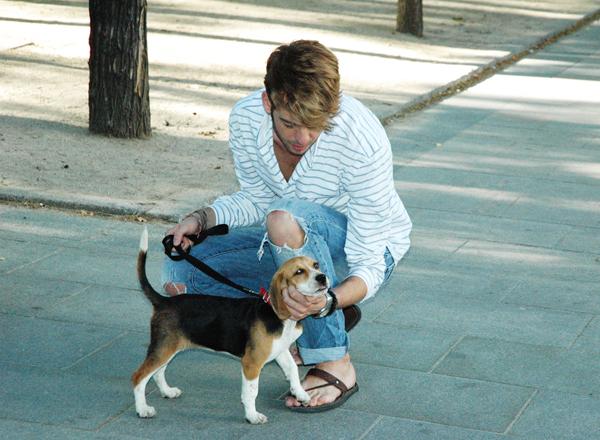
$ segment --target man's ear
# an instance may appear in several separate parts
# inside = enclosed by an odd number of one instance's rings
[[[271,108],[271,103],[268,96],[266,91],[263,91],[261,96],[262,98],[262,103],[266,113],[270,114],[272,109]]]
[[[288,308],[283,299],[283,295],[282,293],[283,289],[288,287],[287,281],[284,276],[283,272],[277,272],[273,278],[271,284],[269,294],[270,292],[270,298],[271,304],[277,316],[282,320],[288,319],[291,315]]]

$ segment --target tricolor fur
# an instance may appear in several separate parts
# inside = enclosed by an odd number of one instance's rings
[[[132,377],[137,414],[141,417],[153,417],[156,413],[155,409],[147,404],[145,396],[145,387],[152,376],[163,397],[174,398],[181,396],[181,389],[169,387],[164,376],[168,364],[179,351],[194,348],[202,348],[229,353],[241,359],[242,369],[242,402],[244,406],[246,420],[254,424],[267,422],[267,417],[256,411],[255,402],[258,392],[259,373],[267,362],[275,360],[282,369],[290,383],[290,391],[300,402],[307,402],[311,399],[301,386],[297,367],[289,351],[289,346],[302,334],[302,324],[290,319],[290,313],[282,298],[282,289],[288,286],[294,286],[304,295],[321,295],[329,286],[327,278],[318,268],[318,263],[307,257],[294,257],[279,268],[272,280],[270,288],[271,306],[256,298],[234,299],[214,296],[187,294],[170,297],[159,294],[150,284],[146,276],[145,267],[148,244],[148,234],[145,228],[141,238],[137,266],[138,278],[143,291],[154,307],[151,323],[151,339],[146,358]]]

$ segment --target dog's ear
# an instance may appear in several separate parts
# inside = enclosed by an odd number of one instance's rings
[[[288,287],[287,281],[282,271],[278,271],[274,276],[271,282],[269,291],[271,304],[277,316],[282,320],[288,319],[291,315],[288,308],[284,301],[282,292],[284,288]]]

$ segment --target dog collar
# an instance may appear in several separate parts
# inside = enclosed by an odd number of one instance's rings
[[[270,296],[269,292],[264,288],[262,286],[259,290],[259,295],[266,304],[271,305]]]

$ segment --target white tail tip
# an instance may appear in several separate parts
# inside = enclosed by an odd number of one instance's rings
[[[140,250],[144,252],[147,252],[148,248],[148,231],[146,226],[144,226],[144,229],[141,236],[140,241]]]

